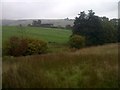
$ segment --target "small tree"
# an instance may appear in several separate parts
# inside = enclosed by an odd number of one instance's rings
[[[41,20],[36,21],[34,20],[33,19],[32,26],[38,27],[36,26],[41,26]]]
[[[32,25],[33,26],[37,26],[37,21],[33,20]]]
[[[70,37],[70,42],[69,40],[70,47],[79,49],[80,48],[84,47],[85,45],[85,38],[79,35],[74,35]]]
[[[38,20],[37,24],[40,26],[41,24],[41,20]]]
[[[72,26],[70,25],[66,25],[66,29],[72,29]]]

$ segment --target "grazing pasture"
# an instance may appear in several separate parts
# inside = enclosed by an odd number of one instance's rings
[[[72,34],[71,30],[61,29],[49,28],[35,27],[26,27],[12,26],[3,26],[2,34],[3,36],[3,41],[7,40],[9,37],[14,36],[28,37],[32,38],[46,40],[44,41],[51,42],[61,44],[65,43],[69,40],[69,36]]]
[[[73,33],[69,30],[61,29],[50,28],[32,27],[20,27],[22,28],[15,26],[4,26],[3,29],[2,33],[3,39],[2,37],[3,43],[3,47],[4,45],[5,40],[6,41],[12,36],[27,37],[37,39],[44,40],[48,42],[48,52],[50,53],[38,55],[24,56],[17,57],[9,56],[3,56],[2,65],[3,70],[2,77],[2,84],[3,88],[117,88],[118,86],[118,44],[108,44],[99,46],[95,46],[83,48],[78,50],[70,49],[67,43],[69,40],[69,36]]]
[[[71,30],[63,29],[50,28],[34,27],[21,27],[21,28],[18,26],[3,26],[2,35],[3,47],[5,43],[11,36],[27,37],[35,39],[42,40],[46,41],[48,44],[48,52],[57,52],[68,51],[68,47],[69,48],[67,44],[68,44],[69,38],[72,33],[72,31]]]

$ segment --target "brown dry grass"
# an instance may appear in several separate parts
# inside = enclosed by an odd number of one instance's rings
[[[96,47],[84,48],[80,50],[73,52],[66,52],[46,54],[42,55],[38,55],[22,57],[3,57],[3,87],[6,88],[8,87],[19,88],[62,88],[60,87],[67,88],[72,88],[70,87],[77,88],[100,88],[98,87],[104,88],[102,87],[109,88],[114,88],[118,87],[118,45],[116,44],[109,44],[111,45],[98,46]]]

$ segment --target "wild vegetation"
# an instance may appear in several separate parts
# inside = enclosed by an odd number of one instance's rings
[[[3,88],[7,88],[11,87],[18,88],[117,88],[118,86],[118,45],[116,44],[112,44],[108,45],[100,46],[88,48],[84,48],[75,52],[57,53],[41,55],[37,55],[22,57],[3,57]]]
[[[72,32],[70,30],[64,29],[49,28],[37,27],[22,27],[22,29],[18,26],[5,26],[3,27],[2,36],[3,46],[5,46],[5,44],[9,39],[10,37],[15,36],[25,38],[30,38],[40,40],[42,40],[48,43],[48,52],[59,52],[66,51],[70,50],[67,48],[69,48],[67,44],[69,40],[69,36],[70,36]]]
[[[38,40],[26,38],[20,38],[13,36],[15,37],[11,37],[5,44],[5,46],[3,46],[3,55],[18,56],[23,56],[37,54],[42,54],[46,52],[47,50],[47,43],[41,40]]]
[[[85,45],[85,38],[79,35],[74,35],[70,37],[69,43],[71,48],[75,48],[79,49],[84,47]]]
[[[23,27],[22,25],[18,26],[3,26],[3,46],[7,46],[6,51],[12,56],[4,55],[3,58],[3,88],[11,88],[9,87],[16,88],[118,88],[118,50],[117,37],[119,37],[117,33],[117,28],[119,28],[119,24],[112,23],[105,17],[100,18],[99,16],[94,15],[95,13],[90,9],[87,15],[84,11],[79,14],[79,17],[76,17],[72,31],[65,29],[38,27],[38,21],[36,25],[36,21],[33,22],[37,27]],[[4,42],[8,41],[8,45]],[[39,53],[41,55],[35,55]],[[41,25],[41,20],[39,22]],[[47,51],[44,55],[43,53]],[[13,57],[18,56],[20,57]]]
[[[94,14],[96,13],[91,10],[90,9],[88,14],[87,14],[83,11],[84,12],[80,12],[79,17],[76,17],[73,28],[73,35],[75,34],[84,36],[86,39],[86,44],[87,46],[96,45],[101,45],[107,43],[113,43],[117,42],[117,28],[114,26],[118,24],[115,23],[115,25],[111,23],[111,21],[105,17],[102,17],[102,18],[98,16],[97,16]]]
[[[118,42],[120,42],[120,18],[118,21]]]

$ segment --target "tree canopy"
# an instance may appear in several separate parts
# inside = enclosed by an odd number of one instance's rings
[[[118,19],[118,42],[120,42],[120,19]]]
[[[116,31],[114,27],[111,22],[110,22],[108,18],[104,17],[102,18],[98,16],[95,15],[95,12],[91,11],[93,10],[88,10],[88,14],[87,14],[83,11],[84,12],[80,12],[80,14],[78,14],[79,16],[75,18],[73,29],[73,35],[75,34],[85,36],[86,38],[86,44],[89,45],[95,45],[113,42],[116,42]]]

